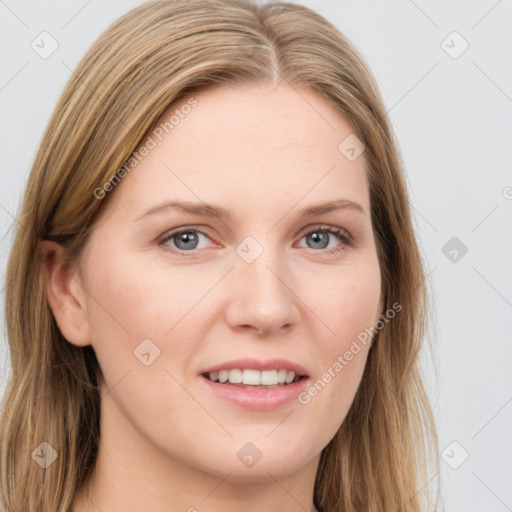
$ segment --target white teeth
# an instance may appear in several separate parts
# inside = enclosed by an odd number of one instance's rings
[[[229,371],[229,382],[233,384],[237,384],[242,383],[242,371],[238,369],[234,369]]]
[[[217,372],[210,372],[208,375],[210,381],[224,383],[228,382],[232,384],[243,384],[249,386],[274,386],[293,383],[296,377],[295,372],[282,369],[266,370],[262,371],[251,369],[234,369],[230,370],[221,370]]]
[[[264,385],[274,385],[278,384],[277,374],[277,370],[271,370],[269,371],[262,371],[261,374],[261,384]]]
[[[243,384],[250,385],[260,385],[261,383],[261,372],[257,370],[248,369],[244,369],[246,370],[243,370],[242,380]]]

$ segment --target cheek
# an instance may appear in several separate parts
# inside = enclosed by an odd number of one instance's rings
[[[375,259],[365,265],[348,267],[329,279],[316,280],[315,294],[310,294],[308,305],[329,328],[322,327],[322,336],[317,337],[316,367],[320,369],[318,374],[313,377],[311,385],[298,400],[309,411],[312,417],[322,418],[324,433],[332,437],[343,421],[352,403],[364,370],[370,346],[372,329],[379,314],[379,303],[381,291],[381,279],[377,260]],[[325,280],[322,294],[319,285]]]
[[[185,271],[183,266],[162,268],[146,262],[140,253],[116,253],[114,247],[110,247],[108,260],[99,253],[88,261],[87,268],[95,270],[87,272],[85,283],[89,326],[91,330],[92,344],[102,370],[106,385],[110,387],[130,373],[122,385],[127,387],[127,381],[136,382],[142,387],[150,387],[156,399],[160,390],[180,392],[180,388],[165,370],[169,371],[181,382],[183,378],[183,372],[193,359],[198,347],[192,340],[199,340],[204,337],[201,333],[203,325],[197,311],[209,301],[203,301],[205,294],[219,278],[214,275],[200,279],[193,273]]]
[[[164,333],[169,330],[176,321],[174,312],[179,311],[179,295],[168,294],[164,295],[164,282],[151,280],[147,274],[147,270],[127,255],[116,254],[111,246],[108,259],[103,257],[101,253],[94,259],[88,260],[89,271],[84,282],[87,300],[87,313],[92,345],[102,368],[107,384],[111,385],[129,370],[135,370],[143,366],[134,351],[144,342],[154,358],[163,347],[161,341]],[[164,305],[168,315],[163,314]],[[149,339],[154,345],[148,344]]]
[[[198,300],[199,293],[204,294],[204,286],[193,285],[195,281],[177,270],[173,272],[168,271],[165,278],[150,265],[141,265],[141,258],[111,254],[111,265],[96,265],[91,261],[90,268],[98,269],[87,280],[87,307],[93,347],[99,362],[107,390],[115,386],[115,392],[110,394],[134,425],[144,418],[165,417],[177,410],[192,410],[195,405],[178,383],[184,380],[180,370],[193,358],[196,347],[189,341],[195,335],[193,326],[188,323],[187,313]],[[193,411],[199,418],[202,411]]]
[[[322,277],[323,283],[315,279],[316,294],[309,296],[312,302],[312,308],[329,328],[330,336],[323,337],[323,353],[332,355],[348,348],[353,340],[361,333],[374,324],[379,314],[379,304],[381,293],[381,278],[377,259],[372,259],[366,263],[339,269],[335,275]]]
[[[121,338],[129,334],[134,340],[154,337],[161,338],[179,322],[205,291],[205,286],[200,283],[178,267],[157,272],[153,265],[149,265],[139,256],[132,257],[128,254],[112,254],[110,260],[113,264],[89,265],[97,270],[89,275],[88,284],[90,299],[88,309],[90,320],[93,327],[101,326],[102,331],[107,327],[121,333]],[[101,337],[101,332],[96,333]]]

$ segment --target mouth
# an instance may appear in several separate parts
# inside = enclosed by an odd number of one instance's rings
[[[264,361],[256,359],[242,359],[234,361],[226,362],[203,370],[199,375],[207,390],[219,398],[230,402],[245,409],[260,410],[272,410],[294,402],[299,394],[305,390],[310,380],[305,369],[299,365],[284,359],[275,359]]]
[[[284,368],[267,370],[247,369],[235,368],[237,369],[223,369],[219,371],[215,371],[204,373],[201,375],[210,381],[215,383],[232,385],[238,387],[252,389],[273,389],[287,386],[298,382],[302,379],[306,379],[307,375],[298,375],[295,371]]]

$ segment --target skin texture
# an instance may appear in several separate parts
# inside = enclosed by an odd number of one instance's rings
[[[295,400],[273,410],[251,411],[215,396],[204,384],[200,375],[206,367],[235,359],[251,357],[261,360],[283,358],[304,366],[312,383],[318,380],[365,328],[371,326],[380,316],[381,277],[372,227],[364,155],[351,162],[337,148],[353,130],[344,117],[316,93],[304,88],[293,89],[280,83],[274,86],[217,87],[194,95],[198,103],[110,193],[72,276],[61,268],[62,250],[55,242],[42,243],[49,301],[61,331],[71,344],[94,347],[103,373],[101,435],[98,463],[89,488],[83,485],[75,501],[73,511],[208,511],[313,510],[313,487],[320,454],[344,420],[360,382],[369,348],[365,346],[306,406]],[[225,220],[168,209],[136,219],[150,208],[169,200],[214,203],[232,211],[233,217]],[[347,208],[306,218],[298,216],[301,208],[343,198],[358,203],[365,213]],[[161,242],[175,228],[197,228],[205,232],[191,249],[181,249],[179,237]],[[133,352],[147,338],[160,350],[160,355],[146,367]],[[235,249],[248,237],[254,238],[264,251],[250,264]],[[251,469],[242,464],[236,454],[248,441],[257,447],[262,457]],[[352,246],[320,227],[342,228],[353,240]],[[311,237],[312,232],[327,236],[328,248]],[[184,99],[163,116],[166,120]]]

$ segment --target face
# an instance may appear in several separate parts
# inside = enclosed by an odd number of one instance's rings
[[[216,87],[175,104],[161,119],[166,123],[177,108],[181,115],[171,129],[157,131],[140,161],[111,192],[77,266],[90,339],[102,369],[108,404],[101,413],[115,415],[119,431],[131,429],[150,451],[154,449],[170,460],[213,474],[241,481],[264,479],[269,471],[278,479],[314,461],[342,424],[357,391],[370,347],[360,343],[358,353],[352,342],[380,317],[381,279],[372,225],[364,156],[347,158],[338,145],[354,131],[342,115],[312,91],[280,85],[275,87]]]

